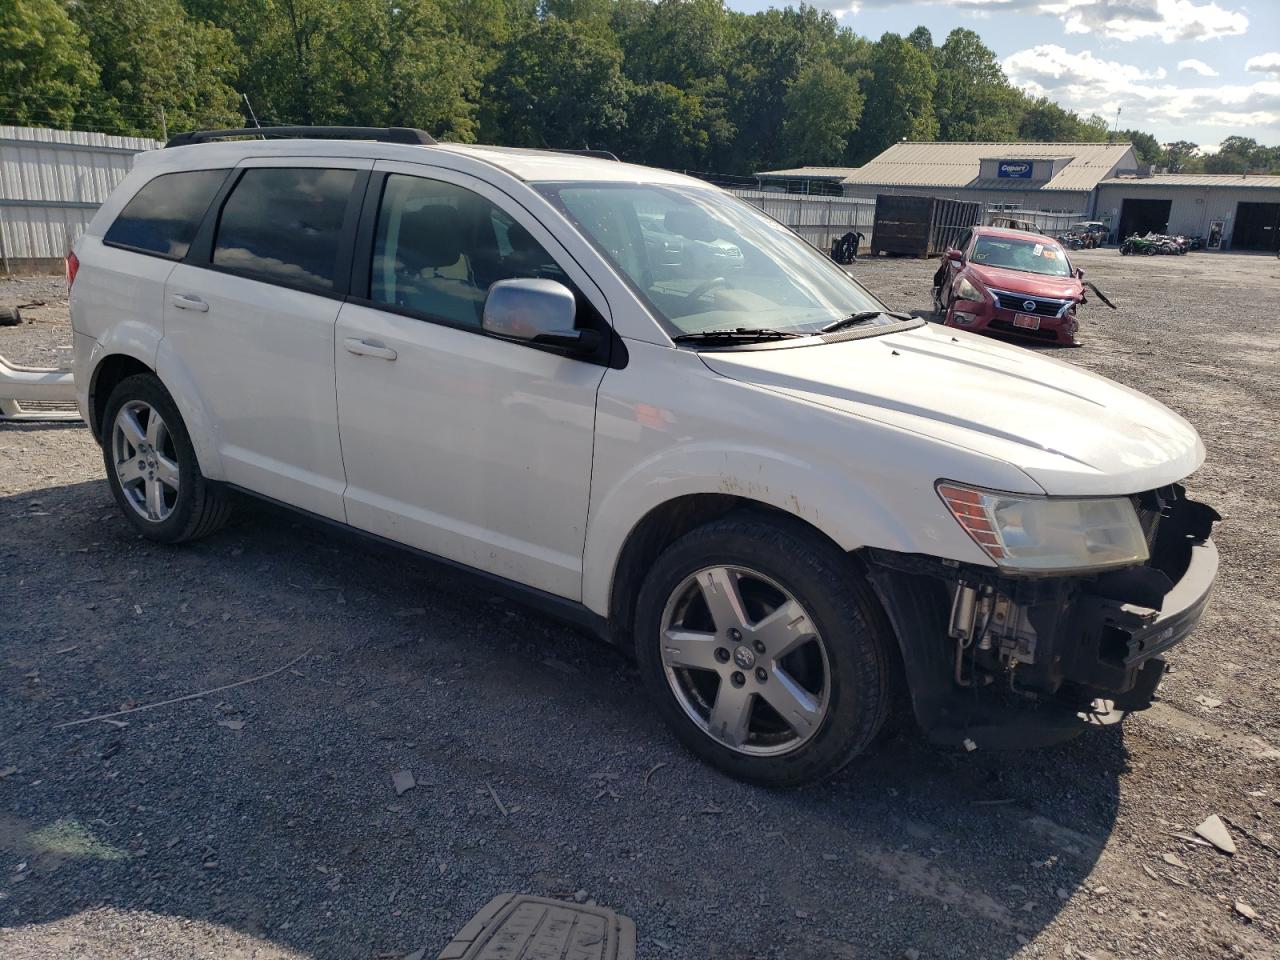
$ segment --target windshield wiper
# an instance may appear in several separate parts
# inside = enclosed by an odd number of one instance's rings
[[[870,310],[859,312],[847,317],[828,324],[820,329],[819,333],[829,333],[860,324],[881,316],[885,316],[904,321],[914,319],[909,315],[895,312],[880,310]]]
[[[749,342],[796,338],[805,335],[792,332],[766,328],[752,328],[741,327],[729,329],[717,329],[681,334],[672,338],[676,343],[689,342]]]

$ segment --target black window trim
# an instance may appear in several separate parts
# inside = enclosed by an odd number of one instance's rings
[[[245,164],[234,168],[235,175],[225,181],[206,214],[183,262],[199,268],[330,299],[345,301],[349,292],[357,230],[364,198],[372,173],[370,169],[338,164],[306,164],[291,166],[287,164]],[[334,285],[330,290],[320,290],[302,283],[293,283],[249,270],[213,263],[213,251],[224,207],[232,192],[250,170],[283,170],[347,170],[356,175],[349,193],[335,253]]]
[[[429,174],[412,174],[381,170],[374,171],[363,194],[363,207],[355,237],[349,292],[345,298],[348,303],[496,340],[589,363],[620,369],[626,366],[628,357],[626,346],[608,318],[574,282],[569,287],[574,292],[580,318],[584,304],[589,310],[589,325],[583,329],[595,329],[603,333],[601,347],[594,354],[584,354],[552,345],[512,339],[490,333],[482,328],[423,311],[371,299],[372,259],[376,237],[376,227],[386,183],[391,175],[410,176],[447,184],[475,193],[470,188]]]
[[[206,167],[163,171],[150,178],[138,188],[119,210],[109,226],[104,230],[101,242],[104,246],[152,257],[172,263],[185,262],[208,217],[209,212],[225,191],[229,180],[234,179],[231,175],[237,170],[235,166],[229,167]],[[223,182],[211,196],[209,204],[197,222],[197,229],[184,256],[175,256],[117,241],[106,240],[107,235],[119,220],[129,205],[149,186],[164,177],[192,173],[207,173],[221,171],[225,174]]]

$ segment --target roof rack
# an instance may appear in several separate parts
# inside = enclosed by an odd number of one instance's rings
[[[166,147],[175,147],[234,137],[260,137],[264,139],[283,138],[343,139],[355,139],[415,145],[433,145],[438,141],[421,129],[402,127],[314,126],[294,125],[193,131],[175,135],[167,141]]]
[[[567,148],[540,148],[548,152],[586,156],[595,158],[621,162],[615,154],[610,151],[599,149]]]

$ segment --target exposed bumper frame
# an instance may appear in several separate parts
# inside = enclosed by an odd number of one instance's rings
[[[875,550],[863,551],[868,576],[898,636],[917,721],[931,739],[946,745],[990,748],[1039,746],[1067,739],[1089,727],[1117,722],[1126,712],[1148,708],[1164,670],[1163,653],[1193,632],[1207,607],[1218,567],[1218,552],[1209,535],[1218,515],[1211,508],[1183,499],[1177,487],[1178,503],[1163,522],[1150,564],[1093,576],[1021,578],[1008,576],[993,568],[973,567],[928,557]],[[1010,597],[1026,611],[1037,632],[1036,663],[1018,674],[1028,682],[1013,694],[957,685],[955,642],[948,636],[951,602],[959,583],[975,583]]]

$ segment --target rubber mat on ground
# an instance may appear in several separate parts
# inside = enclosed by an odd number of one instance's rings
[[[570,903],[544,898],[515,894],[504,894],[495,898],[478,913],[440,954],[438,960],[636,960],[636,929],[631,919],[599,906]]]

